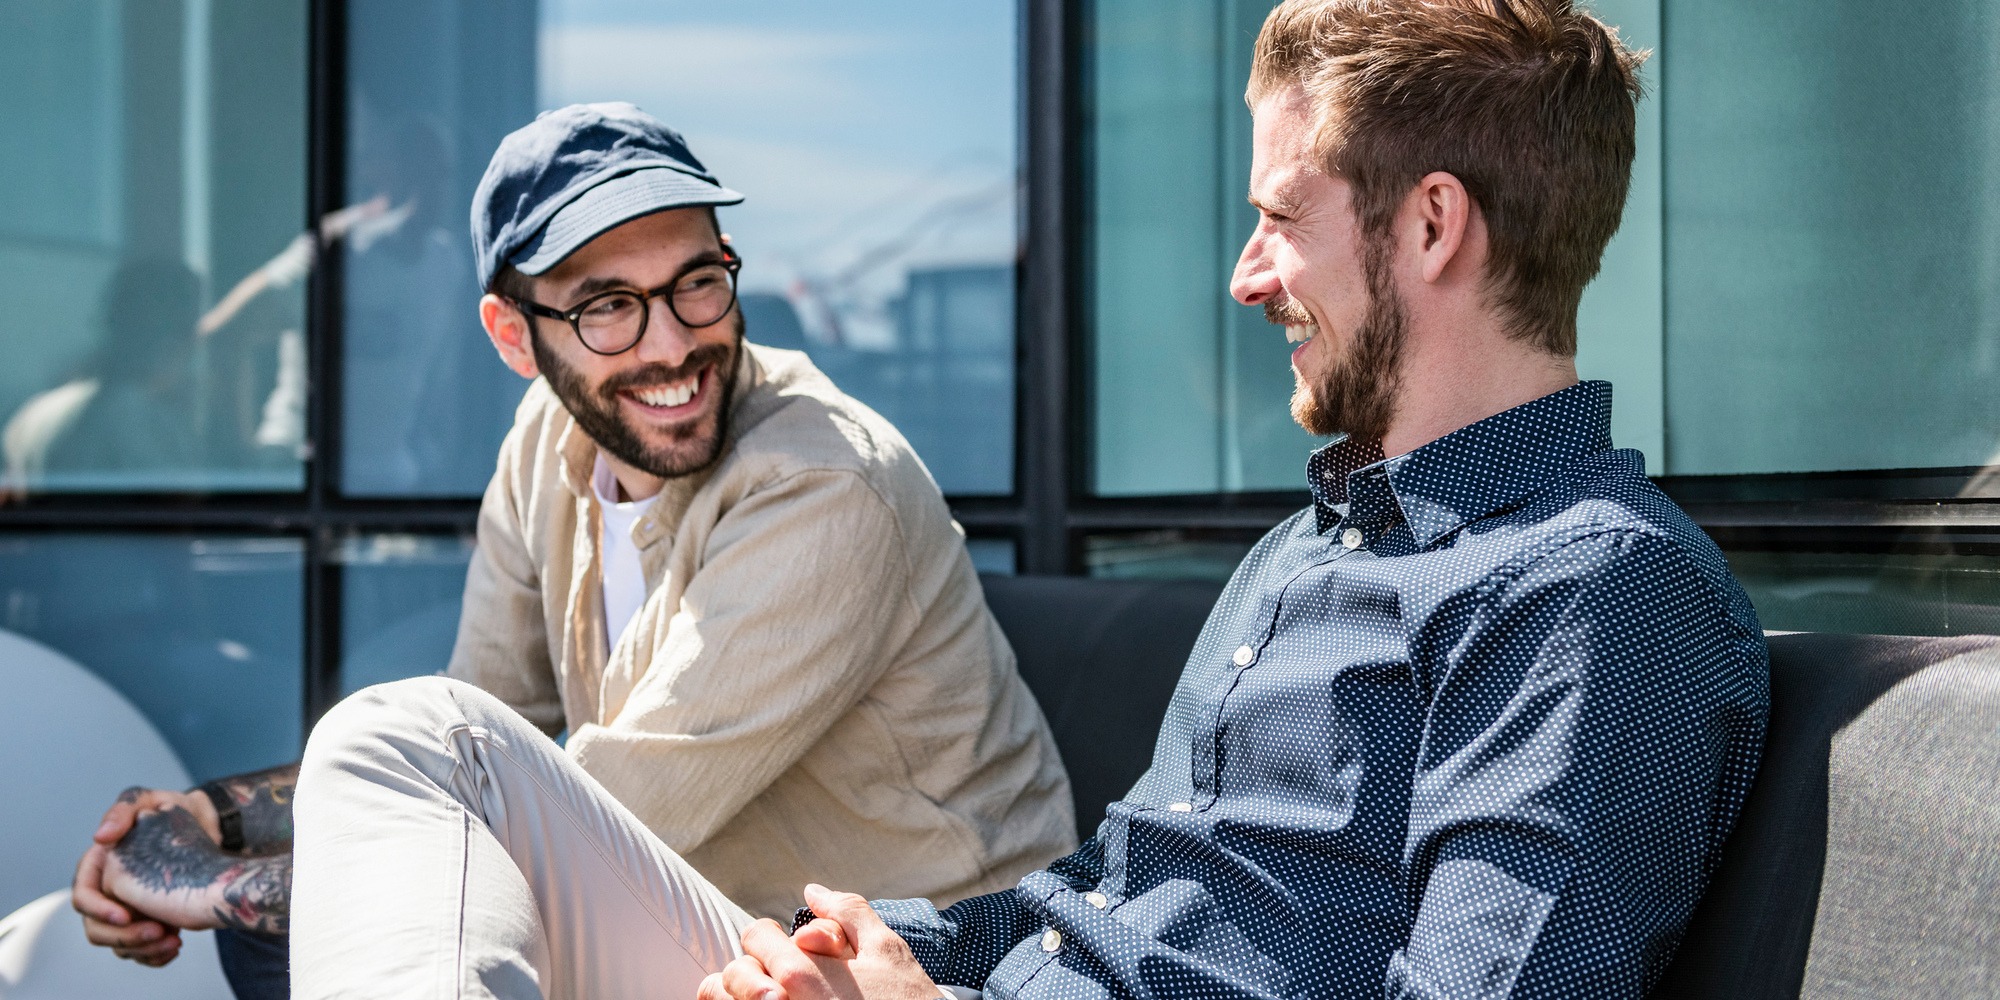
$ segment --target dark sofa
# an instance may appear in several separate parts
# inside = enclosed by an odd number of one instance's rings
[[[1771,636],[1773,715],[1760,775],[1674,962],[1652,995],[1662,998],[2000,997],[2000,637],[1923,638],[1795,633]],[[1104,581],[1065,577],[987,577],[986,596],[1052,726],[1072,779],[1081,835],[1093,831],[1106,803],[1122,796],[1150,760],[1156,730],[1182,665],[1220,589],[1205,583]]]

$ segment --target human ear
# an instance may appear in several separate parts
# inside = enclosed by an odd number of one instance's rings
[[[539,374],[530,339],[532,333],[528,326],[529,319],[512,303],[494,294],[483,295],[479,303],[480,319],[489,339],[504,362],[513,371],[525,378],[534,378]]]
[[[1418,249],[1422,279],[1428,283],[1438,283],[1463,248],[1472,213],[1471,198],[1460,180],[1449,172],[1437,171],[1424,176],[1417,184],[1412,196],[1416,220],[1422,227],[1422,238]]]

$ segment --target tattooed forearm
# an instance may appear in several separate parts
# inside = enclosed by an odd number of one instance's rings
[[[242,818],[242,830],[246,852],[254,855],[288,851],[292,837],[292,798],[298,775],[298,764],[292,765],[217,780],[211,784],[225,792],[236,805]]]
[[[142,815],[112,853],[117,868],[107,886],[113,894],[150,916],[180,927],[200,928],[217,926],[279,934],[288,932],[291,861],[289,853],[251,858],[222,852],[190,813],[178,807]]]
[[[270,934],[288,934],[290,893],[292,877],[292,860],[289,854],[246,859],[240,871],[228,883],[223,892],[223,905],[216,908],[215,915],[221,926]]]

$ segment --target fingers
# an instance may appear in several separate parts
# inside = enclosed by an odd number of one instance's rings
[[[824,917],[818,917],[793,933],[792,942],[805,953],[841,960],[851,959],[856,956],[838,922]]]
[[[123,926],[131,923],[133,918],[131,912],[103,892],[102,887],[104,867],[110,849],[101,844],[93,844],[80,860],[72,885],[72,907],[85,917],[86,921],[95,920],[108,925]]]
[[[742,942],[747,959],[755,963],[754,969],[738,970],[736,979],[731,979],[726,966],[723,983],[736,1000],[777,1000],[781,997],[790,997],[796,1000],[817,1000],[833,995],[813,958],[802,952],[774,921],[765,918],[750,925],[742,934]],[[759,992],[767,981],[775,992],[767,995]]]
[[[94,841],[114,847],[130,830],[139,815],[158,809],[181,804],[186,797],[176,792],[134,786],[125,790],[106,812],[92,836]]]
[[[92,944],[109,948],[121,954],[128,952],[143,952],[157,949],[164,945],[177,950],[179,946],[178,932],[157,922],[142,919],[128,926],[109,925],[86,917],[83,922],[86,937]]]
[[[900,944],[902,939],[883,922],[864,898],[854,893],[837,892],[817,884],[810,884],[805,887],[804,896],[807,903],[820,918],[829,919],[837,923],[856,953],[891,939]]]
[[[173,934],[157,941],[128,948],[114,946],[113,953],[119,957],[154,967],[164,966],[178,957],[182,944],[179,934]]]
[[[788,995],[775,979],[768,975],[760,961],[748,956],[743,956],[731,961],[720,974],[709,978],[718,982],[719,996],[731,1000],[788,1000]],[[709,987],[705,980],[704,991]],[[706,998],[709,993],[705,992],[701,995]]]

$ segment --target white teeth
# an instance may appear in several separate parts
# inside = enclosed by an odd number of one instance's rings
[[[1305,324],[1303,325],[1289,325],[1285,327],[1288,342],[1301,343],[1311,340],[1318,332],[1317,324]]]
[[[633,395],[648,406],[667,408],[684,405],[693,398],[698,389],[699,379],[695,378],[679,383],[662,387],[633,390]]]

